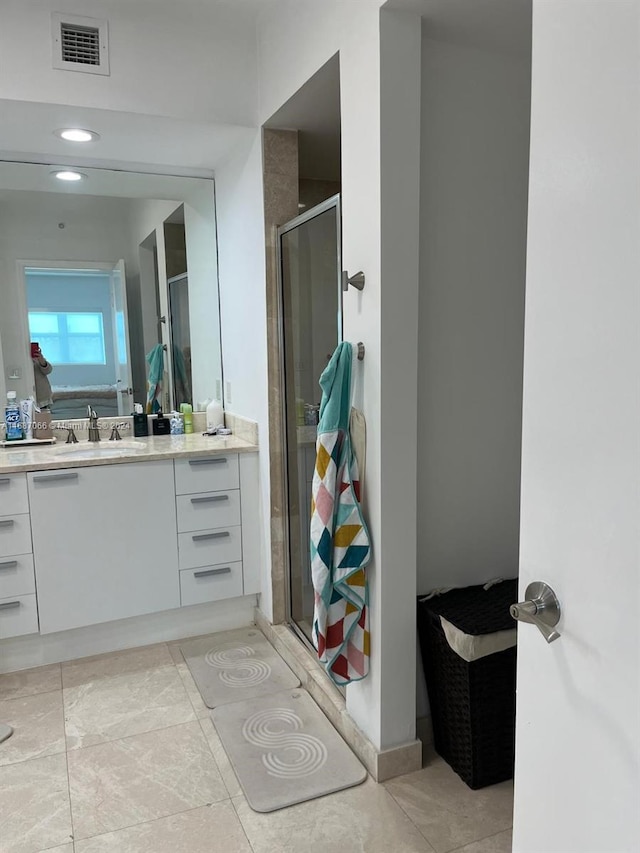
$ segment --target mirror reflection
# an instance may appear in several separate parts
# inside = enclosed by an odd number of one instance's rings
[[[188,402],[195,410],[212,398],[222,399],[222,384],[213,182],[209,180],[83,168],[83,180],[63,185],[46,165],[0,162],[0,338],[4,368],[2,395],[13,389],[21,399],[33,395],[41,405],[49,405],[54,418],[84,417],[89,404],[102,416],[131,414],[137,401],[150,411],[168,411]]]

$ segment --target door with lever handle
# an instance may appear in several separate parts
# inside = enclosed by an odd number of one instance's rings
[[[528,585],[525,592],[526,601],[511,604],[510,613],[514,620],[529,623],[536,625],[545,638],[548,644],[560,637],[559,631],[554,630],[560,619],[561,613],[560,603],[553,590],[546,584],[542,582],[533,582]]]

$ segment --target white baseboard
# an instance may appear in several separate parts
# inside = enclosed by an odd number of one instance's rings
[[[253,624],[256,596],[253,595],[187,607],[45,635],[35,634],[0,640],[0,672],[11,672],[103,653],[233,629]]]

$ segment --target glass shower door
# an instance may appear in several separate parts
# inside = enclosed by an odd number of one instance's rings
[[[278,229],[281,284],[284,404],[288,511],[289,618],[307,639],[311,639],[314,599],[311,576],[309,532],[312,478],[314,472],[318,413],[321,396],[319,378],[342,335],[341,298],[341,225],[339,196],[335,196]]]

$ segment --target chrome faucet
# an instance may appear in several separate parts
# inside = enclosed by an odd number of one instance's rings
[[[89,426],[88,437],[89,442],[100,442],[100,432],[98,426],[98,416],[89,404],[88,409]]]

